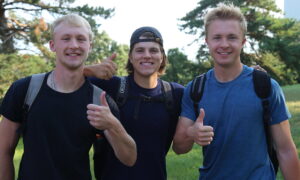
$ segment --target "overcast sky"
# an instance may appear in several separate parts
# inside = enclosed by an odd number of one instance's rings
[[[152,26],[157,28],[162,34],[166,51],[171,48],[178,48],[186,54],[190,60],[196,59],[195,58],[198,47],[195,43],[191,46],[188,45],[197,37],[189,35],[179,30],[180,18],[184,17],[185,15],[196,7],[199,0],[80,0],[76,2],[85,4],[101,6],[107,8],[115,8],[115,15],[111,18],[104,20],[101,24],[100,30],[105,30],[111,38],[121,44],[129,44],[130,36],[134,30],[142,26]],[[281,7],[283,5],[284,0],[276,0]]]

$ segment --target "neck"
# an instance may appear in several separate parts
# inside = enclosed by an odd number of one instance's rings
[[[59,92],[68,93],[73,92],[80,88],[84,82],[85,81],[82,70],[71,71],[61,70],[59,68],[55,68],[51,73],[48,78],[47,82],[50,87],[55,90]]]
[[[149,76],[140,76],[135,73],[134,76],[134,81],[141,87],[149,89],[154,88],[156,87],[158,82],[157,83],[158,75],[156,74]]]
[[[243,65],[244,64],[240,63],[234,66],[227,66],[229,67],[223,66],[216,66],[214,67],[214,71],[216,79],[220,82],[228,82],[233,80],[239,76],[243,69]]]

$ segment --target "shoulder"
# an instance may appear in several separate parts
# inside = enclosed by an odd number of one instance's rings
[[[7,94],[10,94],[17,95],[21,93],[21,94],[25,94],[26,93],[30,82],[31,76],[27,76],[29,77],[22,78],[13,82],[10,87],[8,91],[7,90]]]
[[[1,114],[8,119],[9,119],[16,122],[21,122],[22,106],[23,108],[24,100],[26,95],[30,80],[31,77],[30,76],[15,81],[12,84],[5,95],[0,108],[0,114]]]

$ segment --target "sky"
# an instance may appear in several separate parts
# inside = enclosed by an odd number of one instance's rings
[[[91,6],[101,6],[105,8],[115,8],[114,16],[101,22],[101,26],[99,30],[103,30],[107,32],[110,38],[116,41],[120,44],[125,44],[129,45],[130,37],[134,30],[142,26],[152,26],[157,28],[162,35],[164,42],[164,47],[166,51],[172,48],[177,48],[189,57],[187,58],[194,61],[199,46],[195,43],[191,44],[196,37],[195,35],[191,35],[179,30],[180,18],[184,17],[187,13],[196,8],[197,4],[200,0],[78,0],[77,3],[82,4],[87,4]],[[284,0],[276,0],[282,8]]]
[[[179,30],[178,24],[180,23],[179,19],[185,16],[190,11],[196,7],[199,0],[184,0],[186,1],[178,0],[96,0],[80,0],[80,3],[87,3],[90,5],[98,5],[107,8],[115,8],[115,15],[109,19],[103,20],[100,30],[105,30],[111,38],[121,44],[125,44],[129,45],[130,37],[134,30],[142,26],[152,26],[158,29],[162,35],[164,42],[164,47],[166,51],[172,48],[179,48],[183,52],[188,55],[189,59],[195,59],[196,53],[198,47],[196,45],[188,46],[195,38],[195,36],[189,35]]]

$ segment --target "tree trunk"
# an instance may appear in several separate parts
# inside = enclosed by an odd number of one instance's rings
[[[7,18],[5,16],[5,9],[3,7],[3,1],[0,1],[1,2],[2,2],[0,5],[0,53],[14,53],[15,51],[14,44],[13,35],[9,30],[9,28],[7,22]]]

